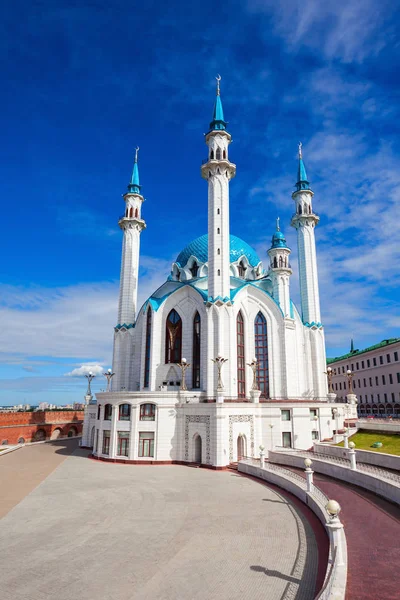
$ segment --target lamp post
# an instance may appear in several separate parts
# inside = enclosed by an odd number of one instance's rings
[[[346,426],[344,429],[344,435],[343,433],[344,439],[344,448],[347,449],[348,449],[348,429]]]
[[[214,359],[210,359],[216,364],[218,371],[218,372],[217,392],[221,392],[224,391],[224,387],[221,374],[222,366],[229,360],[225,358],[224,358],[220,355],[219,355]]]
[[[264,459],[265,455],[264,451],[265,449],[264,445],[261,444],[259,447],[260,453],[260,467],[263,468],[264,468],[264,463],[265,465]]]
[[[351,370],[347,370],[348,387],[349,393],[350,394],[354,394],[353,385],[353,380],[354,374]]]
[[[188,363],[186,358],[182,358],[180,363],[178,363],[178,366],[181,370],[181,383],[180,390],[183,391],[187,391],[186,381],[185,379],[186,375],[186,371],[191,365]]]
[[[349,456],[351,469],[353,470],[357,470],[356,461],[356,453],[354,449],[356,445],[355,444],[354,442],[349,442],[348,446],[349,448],[348,454]]]
[[[329,393],[334,393],[333,388],[332,382],[333,372],[331,367],[327,367],[327,371],[324,373],[327,375],[328,383],[328,389]]]
[[[258,362],[256,358],[253,358],[251,362],[246,364],[252,369],[253,373],[253,380],[251,390],[255,391],[259,391],[259,388],[257,384],[257,372]]]
[[[108,369],[107,372],[103,373],[103,374],[107,380],[107,387],[106,391],[109,392],[110,390],[112,377],[116,374],[112,372],[112,369]]]
[[[87,396],[92,396],[91,389],[91,383],[95,376],[90,370],[89,372],[85,377],[88,381]]]
[[[330,499],[325,507],[329,517],[329,521],[326,526],[331,533],[334,547],[336,547],[336,557],[337,565],[341,567],[344,563],[343,550],[343,536],[342,532],[343,526],[339,518],[339,514],[341,510],[341,506],[336,500]]]
[[[339,411],[335,406],[332,410],[333,415],[335,419],[336,425],[336,434],[334,435],[338,435],[338,430],[339,428],[338,423],[339,415]]]
[[[312,463],[311,459],[307,458],[304,461],[306,478],[307,488],[307,492],[312,492],[313,490],[313,472],[311,468]]]

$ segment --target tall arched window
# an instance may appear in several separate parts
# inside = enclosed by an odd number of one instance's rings
[[[238,266],[238,274],[240,278],[245,278],[246,271],[246,267],[243,261],[240,261],[239,265]]]
[[[244,398],[246,394],[245,389],[245,357],[244,334],[244,323],[242,314],[239,310],[237,317],[237,371],[238,393],[238,398]]]
[[[219,160],[221,159],[221,149],[218,147],[216,151],[216,159]]]
[[[150,365],[151,343],[151,336],[152,316],[152,312],[150,306],[147,313],[146,332],[145,362],[144,379],[144,386],[145,388],[149,387]]]
[[[190,269],[190,273],[191,272],[193,278],[196,278],[198,275],[199,268],[196,262],[195,261]]]
[[[201,340],[200,336],[201,330],[201,323],[200,316],[198,312],[196,312],[193,322],[193,350],[192,373],[192,385],[193,389],[200,389],[200,358]]]
[[[180,317],[176,310],[172,309],[167,317],[166,326],[165,360],[165,363],[179,363],[181,360],[182,338],[182,322]]]
[[[258,387],[261,391],[261,397],[265,398],[269,398],[269,380],[268,357],[268,348],[267,325],[266,320],[263,314],[260,311],[255,318],[255,354],[257,361],[257,369],[256,378]]]

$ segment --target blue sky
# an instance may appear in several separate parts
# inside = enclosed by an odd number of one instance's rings
[[[0,309],[0,404],[79,401],[85,388],[82,378],[66,375],[96,365],[98,374],[111,363],[113,328],[116,318],[122,236],[116,223],[124,208],[122,197],[131,173],[135,146],[140,145],[140,172],[147,229],[142,235],[140,297],[143,301],[167,276],[171,263],[184,245],[207,230],[207,188],[200,176],[200,164],[206,153],[203,135],[211,121],[216,74],[220,72],[224,110],[233,139],[230,156],[237,165],[237,175],[231,186],[231,232],[251,243],[264,261],[277,215],[293,252],[292,264],[296,265],[296,237],[289,224],[293,208],[291,194],[296,177],[296,146],[301,139],[304,159],[315,195],[314,208],[322,218],[316,231],[323,321],[326,328],[328,357],[347,352],[352,335],[357,349],[400,334],[398,290],[400,277],[399,212],[400,197],[399,40],[398,1],[340,0],[330,4],[316,0],[259,0],[191,3],[173,0],[169,2],[152,1],[30,2],[17,0],[0,8],[2,150],[0,164],[2,187],[2,255]],[[292,295],[298,305],[298,277],[292,276]],[[95,391],[106,387],[100,375],[93,385]]]

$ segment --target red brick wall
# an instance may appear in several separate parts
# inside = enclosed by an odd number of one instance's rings
[[[50,439],[58,434],[58,437],[68,437],[68,434],[79,435],[82,433],[84,411],[79,410],[61,411],[52,411],[21,412],[0,413],[0,444],[7,440],[7,444],[14,444],[18,443],[19,439],[23,438],[24,442],[38,441],[38,438],[45,439]],[[55,430],[62,430],[56,433]]]

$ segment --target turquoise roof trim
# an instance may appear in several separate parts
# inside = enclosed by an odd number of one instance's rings
[[[180,266],[185,266],[191,256],[193,256],[202,263],[208,262],[208,235],[206,234],[195,239],[180,252],[175,262]],[[244,241],[234,235],[230,235],[230,263],[235,262],[239,260],[241,256],[246,256],[251,266],[255,267],[261,262],[259,257],[255,250]]]
[[[310,190],[310,185],[308,180],[307,177],[305,166],[302,158],[300,157],[299,156],[298,174],[297,178],[297,182],[295,186],[296,187],[296,191],[305,190]]]
[[[210,125],[210,130],[226,130],[227,123],[224,119],[222,103],[220,95],[218,94],[215,101],[213,113],[213,119]]]
[[[123,328],[128,329],[134,328],[135,326],[135,324],[133,323],[128,324],[124,323],[123,324],[119,324],[114,327],[115,331],[119,330]]]

